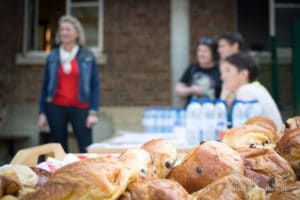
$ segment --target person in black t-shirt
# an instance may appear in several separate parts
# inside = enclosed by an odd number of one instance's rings
[[[200,98],[210,98],[212,99],[219,98],[221,89],[221,85],[222,83],[220,78],[220,74],[219,67],[217,63],[217,45],[212,38],[200,38],[197,43],[197,62],[190,64],[177,84],[175,90],[177,95],[183,98],[186,98],[186,105],[192,96]]]

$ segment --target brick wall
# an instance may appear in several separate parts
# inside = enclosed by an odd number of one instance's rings
[[[101,78],[101,105],[106,106],[138,106],[171,105],[171,77],[170,54],[170,0],[113,0],[115,1],[104,1],[104,52],[108,57],[108,63],[104,66],[100,66],[99,70]],[[0,52],[2,56],[0,63],[0,87],[2,98],[7,102],[38,102],[39,94],[43,72],[43,66],[15,66],[15,58],[16,52],[20,52],[22,43],[22,14],[23,8],[22,1],[16,0],[2,0],[0,6],[1,13],[0,20],[3,32],[0,35]],[[194,57],[194,53],[195,41],[201,36],[214,36],[226,30],[230,30],[234,29],[235,19],[234,15],[235,5],[235,0],[222,1],[220,0],[190,0],[191,54],[191,61]]]
[[[0,2],[0,9],[1,13],[0,18],[1,33],[0,34],[0,50],[1,60],[0,64],[1,68],[6,67],[11,67],[14,63],[14,59],[15,59],[14,55],[18,48],[20,48],[22,36],[22,27],[20,22],[22,22],[22,13],[23,11],[22,6],[22,2],[24,1],[14,0],[5,0]]]
[[[169,24],[170,8],[170,4],[169,0],[162,1],[158,0],[149,1],[145,0],[132,1],[116,0],[112,1],[105,1],[105,8],[104,25],[105,29],[104,38],[104,49],[109,58],[107,66],[101,70],[102,90],[102,95],[101,97],[103,105],[168,105],[171,101],[171,92],[170,61],[169,54],[170,50],[170,29]]]
[[[235,17],[236,9],[236,0],[225,0],[227,1],[219,0],[190,0],[190,31],[191,29],[190,44],[191,44],[190,53],[191,59],[195,59],[195,55],[196,45],[197,39],[201,37],[211,37],[215,39],[221,34],[225,31],[232,31],[236,29],[236,15]]]
[[[23,8],[23,1],[15,0],[3,0],[0,4],[0,13],[1,11],[0,20],[0,25],[1,29],[0,36],[0,53],[1,57],[0,62],[0,100],[5,103],[9,102],[13,99],[11,98],[14,93],[14,88],[15,84],[14,77],[10,74],[12,74],[12,70],[15,65],[15,58],[16,52],[21,49],[22,31],[22,23],[23,16],[22,18]]]

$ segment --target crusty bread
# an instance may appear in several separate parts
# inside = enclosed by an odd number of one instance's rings
[[[112,199],[117,199],[125,190],[129,182],[133,181],[137,177],[147,171],[147,167],[151,164],[151,159],[149,153],[139,148],[134,149],[129,149],[118,158],[112,157],[111,158],[103,157],[83,160],[65,166],[56,171],[49,179],[46,184],[34,192],[25,196],[23,200],[36,200],[40,199],[47,200],[61,200],[90,199],[88,200],[97,199],[101,199],[105,200]]]
[[[153,139],[155,140],[151,140],[140,147],[148,152],[149,152],[152,158],[154,163],[154,167],[152,175],[150,172],[148,177],[157,178],[165,178],[169,173],[174,164],[177,159],[177,152],[176,148],[169,140],[163,139]]]
[[[0,175],[0,200],[3,196],[10,195],[17,196],[19,191],[21,188],[22,187],[20,183],[17,179],[13,177],[5,176]]]
[[[252,144],[260,145],[264,145],[273,143],[274,138],[276,133],[275,133],[271,130],[269,130],[259,125],[251,124],[246,124],[239,127],[233,128],[228,130],[225,134],[223,140],[223,142],[230,146],[230,147],[235,148],[246,146],[248,146]]]
[[[244,171],[244,165],[241,156],[235,151],[231,148],[225,144],[220,142],[214,141],[208,141],[192,149],[186,156],[181,164],[173,168],[168,176],[168,178],[175,180],[178,182],[190,193],[194,192],[206,186],[216,180],[224,176],[229,174],[234,171],[243,175]]]
[[[202,200],[218,199],[219,200],[246,200],[244,199],[251,200],[262,200],[266,199],[266,195],[264,190],[256,185],[253,181],[241,175],[236,173],[232,173],[215,181],[204,188],[192,194],[193,199]]]
[[[291,167],[287,161],[279,155],[276,151],[271,148],[266,147],[262,146],[257,146],[253,145],[250,147],[242,147],[235,150],[240,153],[243,159],[245,167],[245,176],[251,179],[255,182],[261,187],[262,187],[268,191],[273,191],[289,185],[295,183],[296,177]]]
[[[277,132],[277,129],[275,123],[270,119],[265,117],[259,116],[255,117],[254,117],[247,120],[245,124],[254,124],[262,127],[273,132],[275,136]]]
[[[0,168],[0,175],[13,178],[23,185],[29,186],[34,188],[38,182],[38,177],[36,173],[29,167],[24,165],[15,164],[11,164],[9,165],[5,165],[1,167]]]
[[[290,118],[286,121],[285,126],[286,129],[289,130],[293,129],[300,128],[300,116],[296,116],[291,118]]]
[[[270,200],[299,200],[300,198],[300,181],[297,181],[297,182],[291,185],[284,187],[283,187],[279,190],[269,193],[268,194],[267,199]]]
[[[186,190],[177,182],[172,180],[166,179],[139,179],[129,184],[127,188],[125,193],[121,196],[120,200],[152,200],[156,199],[163,200],[187,200],[189,196]]]
[[[294,170],[300,181],[300,128],[293,128],[295,129],[286,130],[288,131],[284,132],[279,142],[276,143],[276,149],[280,154],[280,155],[288,161]]]

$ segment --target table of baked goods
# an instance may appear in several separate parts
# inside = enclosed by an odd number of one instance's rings
[[[199,145],[191,146],[184,143],[184,138],[177,134],[168,133],[154,134],[123,132],[108,140],[97,144],[93,144],[88,147],[89,154],[79,154],[65,153],[61,145],[56,143],[42,145],[21,150],[16,154],[10,164],[0,166],[0,200],[13,200],[20,199],[24,200],[101,199],[137,200],[139,199],[184,200],[209,199],[213,200],[222,199],[242,199],[273,200],[300,199],[300,116],[288,119],[282,129],[281,135],[276,135],[276,127],[272,121],[263,117],[258,117],[250,120],[244,125],[227,131],[222,141],[207,141]],[[40,155],[45,155],[46,161],[39,162]],[[184,158],[180,156],[186,154]]]

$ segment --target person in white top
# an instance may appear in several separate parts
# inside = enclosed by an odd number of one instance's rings
[[[253,58],[249,55],[245,53],[237,53],[226,58],[221,64],[221,77],[224,86],[221,93],[221,98],[225,100],[232,99],[231,97],[232,93],[236,99],[248,101],[254,99],[258,101],[261,107],[262,111],[262,116],[266,117],[272,120],[276,125],[278,132],[281,128],[282,124],[282,120],[281,115],[277,106],[275,102],[266,88],[257,81],[259,71],[259,67]],[[227,103],[231,106],[231,101]]]

